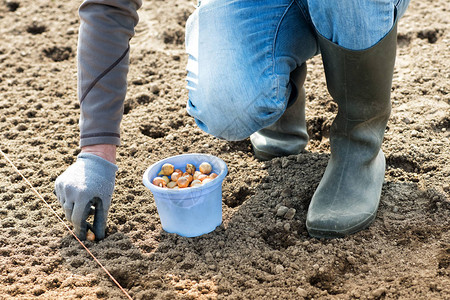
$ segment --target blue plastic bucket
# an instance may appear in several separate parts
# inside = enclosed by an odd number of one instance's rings
[[[179,155],[167,158],[152,165],[146,170],[143,176],[143,183],[153,194],[162,226],[165,231],[187,237],[193,237],[202,235],[211,232],[222,223],[222,183],[227,173],[227,167],[224,161],[216,156],[205,154],[195,153]],[[187,163],[194,164],[197,168],[202,162],[207,162],[211,164],[213,172],[219,174],[214,180],[199,186],[180,189],[174,189],[162,188],[152,184],[152,180],[157,177],[163,164],[168,163],[174,165],[175,169],[180,169],[184,171]]]

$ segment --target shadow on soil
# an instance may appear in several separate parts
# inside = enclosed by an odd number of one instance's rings
[[[421,191],[416,183],[388,181],[384,184],[379,212],[376,220],[369,229],[346,238],[331,240],[320,240],[309,237],[305,227],[307,207],[325,169],[329,154],[303,153],[299,155],[273,159],[262,164],[267,173],[253,189],[233,196],[244,199],[226,207],[227,199],[223,199],[225,208],[232,217],[224,219],[224,223],[211,233],[195,238],[187,238],[165,232],[157,225],[152,233],[134,234],[139,225],[126,234],[115,230],[101,243],[88,243],[88,246],[119,282],[135,299],[217,297],[230,297],[234,294],[252,297],[270,298],[275,296],[288,297],[299,294],[307,298],[329,295],[348,295],[355,287],[353,282],[370,276],[370,270],[384,264],[390,264],[393,254],[404,248],[417,250],[431,239],[439,239],[448,224],[448,201],[445,196],[434,190]],[[86,274],[92,271],[91,258],[84,254],[80,255],[82,251],[69,236],[62,240],[62,255],[65,259],[65,265],[75,273]],[[99,269],[97,284],[103,288],[96,294],[100,297],[113,297],[119,292]],[[445,268],[448,264],[448,246],[443,245],[438,263]],[[289,208],[292,214],[279,214],[280,205]],[[290,276],[276,276],[287,272]]]

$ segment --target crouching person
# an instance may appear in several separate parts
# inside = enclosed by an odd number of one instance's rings
[[[187,109],[201,129],[219,138],[230,140],[239,140],[250,137],[256,158],[266,160],[275,157],[301,153],[308,141],[305,119],[305,94],[303,86],[306,75],[306,61],[321,52],[329,92],[338,106],[338,113],[332,125],[330,135],[331,157],[323,177],[311,201],[308,211],[306,225],[310,236],[321,238],[331,238],[340,237],[360,231],[370,225],[375,218],[379,203],[385,170],[385,156],[380,148],[391,109],[390,95],[396,51],[396,31],[397,21],[406,9],[409,0],[389,0],[373,1],[357,0],[345,1],[289,0],[239,1],[207,0],[201,2],[186,24],[186,48],[188,56],[187,75],[189,98]]]

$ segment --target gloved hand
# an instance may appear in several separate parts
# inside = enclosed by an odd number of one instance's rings
[[[86,153],[81,152],[77,157],[77,161],[72,165],[62,174],[55,180],[55,192],[59,201],[63,207],[67,219],[73,224],[75,233],[80,240],[85,240],[88,227],[94,232],[97,241],[105,238],[105,233],[107,217],[110,206],[115,183],[115,175],[118,168],[116,165],[94,154]],[[93,207],[94,219],[93,225],[89,224],[86,220],[91,212]]]

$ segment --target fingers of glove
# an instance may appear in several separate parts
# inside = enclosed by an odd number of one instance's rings
[[[58,177],[55,182],[55,187],[53,192],[56,196],[61,205],[64,205],[64,199],[65,199],[62,195],[62,191],[63,189],[62,184],[60,180],[60,177]]]
[[[109,206],[107,207],[106,208],[103,202],[100,198],[94,198],[93,201],[94,207],[95,205],[95,210],[93,226],[93,231],[95,235],[97,240],[100,240],[104,238],[106,229],[107,217]]]
[[[53,191],[53,192],[55,196],[56,196],[58,201],[61,205],[62,206],[64,207],[65,201],[63,197],[59,197],[61,196],[57,193],[56,194],[56,190]]]
[[[72,214],[71,221],[74,227],[74,231],[77,236],[80,240],[85,240],[86,238],[87,230],[89,225],[88,224],[86,220],[88,218],[92,203],[92,199],[91,201],[86,202],[85,201],[83,205],[81,202],[75,203]]]
[[[70,222],[72,222],[72,216],[74,207],[74,203],[70,201],[66,201],[64,202],[63,203],[63,208],[65,215],[66,219]]]
[[[62,205],[67,220],[72,223],[74,222],[73,218],[73,214],[76,206],[80,205],[84,208],[88,200],[84,200],[85,198],[83,191],[78,190],[77,188],[71,185],[67,185],[61,184],[59,189],[56,190],[58,199]]]

